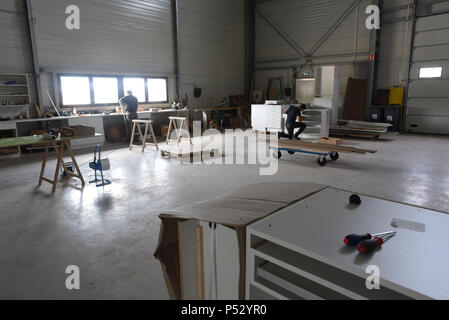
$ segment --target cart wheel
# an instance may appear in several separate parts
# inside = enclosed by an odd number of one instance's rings
[[[213,151],[210,152],[210,156],[212,159],[215,155],[215,152]]]
[[[295,152],[293,151],[289,151],[287,152],[291,155],[295,154]]]
[[[337,152],[333,152],[332,154],[331,152],[330,158],[335,161],[339,159],[339,153]]]
[[[277,152],[276,154],[276,150],[273,155],[276,159],[280,159],[282,156],[282,155],[281,151],[277,151]]]
[[[327,160],[324,156],[322,159],[320,158],[319,157],[317,161],[320,166],[324,167],[327,163]]]

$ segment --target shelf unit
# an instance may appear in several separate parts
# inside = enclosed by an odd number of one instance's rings
[[[14,107],[19,112],[26,108],[30,107],[32,103],[31,92],[31,88],[30,84],[32,75],[31,74],[13,73],[0,73],[0,116],[2,116],[3,111],[10,113],[14,111]],[[15,81],[15,83],[11,84],[7,84],[8,82],[12,82]],[[25,111],[29,112],[29,109]],[[3,103],[7,103],[6,105]]]
[[[291,105],[252,105],[252,129],[256,131],[281,132],[285,131],[285,121],[288,116],[284,113]],[[329,137],[329,130],[331,115],[331,110],[326,108],[310,108],[301,112],[305,118],[304,122],[308,125],[303,134],[307,138],[317,139],[323,137]]]
[[[445,277],[449,260],[449,252],[433,248],[435,243],[449,243],[449,217],[443,213],[367,196],[361,196],[362,204],[357,207],[348,206],[349,198],[353,193],[331,188],[327,188],[249,226],[247,232],[246,299],[309,300],[374,300],[449,299],[449,278]],[[397,235],[384,244],[381,249],[370,255],[360,255],[356,248],[345,247],[342,240],[347,233],[380,232],[392,230],[392,221],[398,219],[405,222],[396,229]],[[380,290],[370,290],[365,286],[369,275],[366,270],[370,266],[377,266],[380,271]],[[412,226],[419,224],[424,226],[424,231]]]

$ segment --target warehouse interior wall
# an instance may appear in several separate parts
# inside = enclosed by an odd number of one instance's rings
[[[231,95],[240,95],[245,93],[245,1],[239,0],[179,0],[179,35],[181,96],[187,95],[191,104],[194,108],[212,106],[218,106],[220,98],[227,98]],[[195,87],[202,88],[202,94],[200,98],[195,99],[193,92]]]
[[[287,1],[276,1],[260,2],[256,10],[256,57],[255,88],[266,91],[269,78],[284,77],[285,87],[293,87],[293,65],[297,68],[298,73],[297,78],[303,77],[302,71],[319,66],[335,66],[336,84],[335,102],[340,110],[343,104],[348,77],[365,78],[368,73],[368,64],[370,33],[365,26],[366,15],[364,10],[372,1],[360,0],[357,7],[357,1],[350,0],[336,1],[323,0],[315,1],[310,0],[300,1],[285,0]],[[311,53],[312,59],[308,60],[300,51]],[[320,41],[329,32],[330,33],[320,45]],[[279,34],[283,33],[284,37]]]
[[[59,73],[114,75],[157,76],[168,77],[169,102],[176,98],[176,89],[172,26],[171,0],[31,0],[34,27],[40,71],[42,99],[40,108],[45,109],[51,106],[51,99],[60,107],[56,76]],[[181,99],[187,95],[192,107],[217,106],[220,98],[224,98],[245,93],[245,2],[238,0],[221,1],[217,0],[178,0],[179,47],[181,92]],[[0,14],[6,16],[2,23],[7,33],[2,33],[1,37],[8,37],[7,48],[0,53],[10,68],[1,69],[33,72],[32,59],[26,22],[25,0],[7,0],[6,6],[2,5]],[[81,23],[80,30],[69,30],[65,28],[66,8],[70,5],[76,5],[80,7]],[[193,99],[193,87],[202,87],[202,95],[200,99]],[[16,20],[17,28],[11,28],[11,18]]]
[[[29,73],[33,72],[32,56],[26,17],[25,1],[9,0],[2,0],[0,10],[0,72],[5,73]]]

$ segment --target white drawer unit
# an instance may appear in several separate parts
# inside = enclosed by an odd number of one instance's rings
[[[252,129],[256,131],[281,132],[285,131],[285,121],[288,116],[284,113],[291,105],[252,105]],[[304,122],[308,125],[303,134],[311,137],[309,138],[315,138],[328,137],[329,133],[329,128],[331,116],[330,117],[331,110],[326,108],[310,108],[302,112],[305,119]]]
[[[352,193],[331,188],[327,188],[247,227],[246,299],[355,299],[359,300],[372,299],[440,299],[445,300],[449,298],[449,251],[443,247],[449,242],[449,215],[439,212],[367,196],[361,196],[362,203],[358,207],[349,203],[349,199]],[[349,234],[381,233],[392,230],[397,232],[396,236],[387,241],[381,249],[369,254],[360,254],[355,247],[347,247],[343,242],[344,237]],[[370,289],[366,284],[374,266],[379,272],[380,289]],[[398,221],[395,228],[393,221]]]

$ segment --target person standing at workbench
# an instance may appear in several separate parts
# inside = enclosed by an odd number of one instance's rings
[[[138,119],[138,113],[137,115],[138,105],[138,99],[133,95],[131,90],[128,90],[126,96],[122,97],[119,101],[120,105],[124,108],[123,112],[125,113],[127,124],[128,135],[127,139],[128,141],[131,137],[133,125],[133,120]]]
[[[288,133],[286,135],[283,131],[280,136],[284,138],[293,139],[293,136],[296,140],[300,140],[299,136],[300,136],[307,126],[303,121],[302,112],[306,109],[306,105],[302,104],[298,106],[293,105],[285,112],[287,115],[286,126]],[[294,135],[294,130],[299,127],[299,130]],[[298,122],[295,120],[298,119]]]

